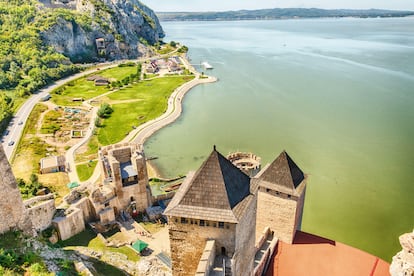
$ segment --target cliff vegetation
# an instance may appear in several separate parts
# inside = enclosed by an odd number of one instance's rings
[[[61,2],[50,0],[0,0],[0,130],[4,128],[10,120],[15,104],[14,99],[30,94],[53,81],[80,71],[82,67],[75,63],[80,63],[131,58],[136,58],[147,54],[149,50],[148,46],[156,44],[163,37],[164,33],[154,12],[137,0],[65,0]],[[98,48],[96,39],[101,39],[102,43]]]

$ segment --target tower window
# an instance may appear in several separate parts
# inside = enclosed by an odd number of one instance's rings
[[[185,218],[181,218],[181,223],[184,224],[188,223],[188,220]]]
[[[200,220],[199,226],[200,225],[201,226],[205,226],[205,221],[204,220]]]
[[[219,228],[224,228],[224,222],[219,222],[218,225]]]

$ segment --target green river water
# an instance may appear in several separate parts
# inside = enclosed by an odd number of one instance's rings
[[[182,116],[174,123],[160,130],[145,143],[146,156],[157,156],[156,164],[164,176],[172,177],[198,168],[212,150],[214,143],[223,155],[237,150],[253,152],[261,157],[263,165],[271,162],[284,148],[309,177],[302,230],[336,240],[362,249],[389,261],[393,255],[400,250],[398,235],[413,230],[414,223],[414,17],[390,19],[329,19],[219,22],[161,22],[167,34],[165,41],[178,41],[190,47],[188,55],[194,65],[207,60],[215,69],[205,73],[218,77],[218,82],[195,87],[185,96]]]

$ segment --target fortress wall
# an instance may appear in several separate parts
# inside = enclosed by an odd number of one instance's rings
[[[215,242],[216,241],[212,240],[207,241],[207,242],[199,262],[198,264],[197,271],[195,275],[198,276],[208,276],[210,271],[210,270],[214,264],[215,256],[216,256],[215,252],[216,252],[215,246]]]
[[[188,223],[184,224],[180,222],[180,218],[169,217],[169,234],[171,250],[172,269],[173,275],[188,276],[192,276],[196,273],[197,267],[205,247],[207,240],[215,240],[216,248],[216,254],[221,254],[221,248],[224,247],[228,256],[232,256],[234,254],[235,244],[235,233],[236,229],[234,224],[225,223],[224,229],[222,228],[212,227],[212,222],[209,222],[210,226],[200,226],[195,224],[191,224],[191,220],[188,218]]]
[[[284,198],[266,193],[259,190],[257,195],[258,197],[257,216],[256,227],[256,238],[266,226],[269,226],[270,228],[279,239],[280,240],[285,242],[291,244],[293,240],[295,232],[295,221],[297,206],[298,205],[296,201],[292,199]]]
[[[246,212],[239,222],[236,227],[236,246],[235,253],[233,257],[234,263],[234,271],[233,269],[235,275],[252,275],[254,268],[254,259],[256,251],[255,248],[255,240],[256,222],[257,202],[255,197],[250,203],[250,205],[246,208]]]
[[[58,230],[59,236],[61,240],[65,240],[70,238],[75,235],[85,230],[85,225],[82,211],[80,209],[76,208],[70,208],[71,213],[68,215],[64,217],[59,217],[54,219],[52,223],[53,223],[54,227]]]
[[[89,199],[90,198],[85,197],[83,198],[82,198],[78,201],[76,203],[72,204],[72,206],[81,210],[83,215],[84,220],[85,222],[89,222],[93,220],[95,217],[94,211],[92,209],[91,203]]]
[[[52,220],[56,210],[55,206],[55,202],[54,199],[48,199],[50,200],[43,201],[32,207],[27,208],[27,213],[31,221],[33,226],[36,230],[37,231],[42,231],[50,226],[52,222]]]

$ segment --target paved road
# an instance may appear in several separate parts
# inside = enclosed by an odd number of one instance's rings
[[[30,97],[19,109],[15,115],[12,119],[6,131],[9,134],[2,137],[3,142],[2,143],[7,157],[9,161],[10,161],[21,137],[27,119],[35,104],[39,102],[41,98],[45,96],[49,93],[54,89],[68,82],[91,73],[92,72],[98,70],[94,68],[71,76],[57,81],[54,83],[40,90],[35,94]],[[103,70],[109,68],[113,67],[118,66],[118,63],[112,63],[108,64],[103,64],[99,68]]]

